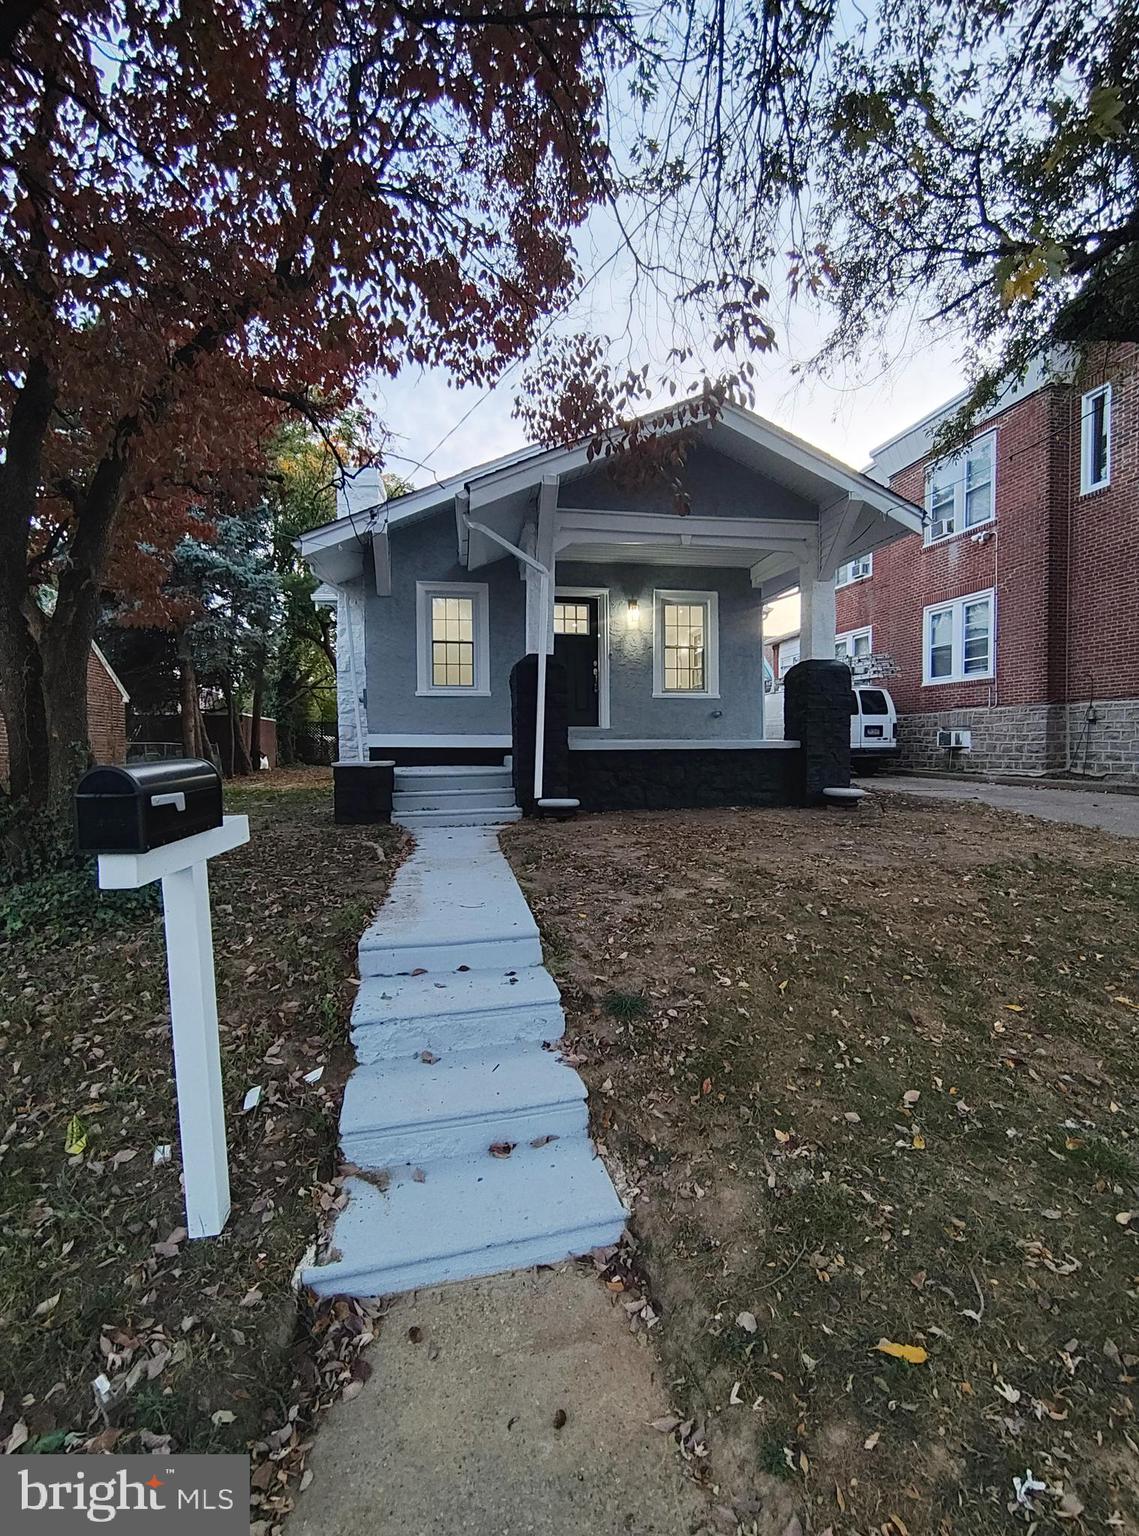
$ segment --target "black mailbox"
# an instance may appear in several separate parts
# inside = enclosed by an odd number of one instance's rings
[[[78,783],[75,800],[77,845],[81,853],[142,853],[222,825],[223,819],[221,775],[210,762],[198,759],[176,759],[115,766],[97,766],[86,772]]]

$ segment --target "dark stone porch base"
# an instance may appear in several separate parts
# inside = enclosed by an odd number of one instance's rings
[[[337,824],[360,825],[390,823],[394,780],[394,764],[389,760],[364,763],[340,762],[333,764],[334,796],[334,820]]]
[[[501,766],[511,751],[511,747],[469,747],[461,746],[439,747],[393,747],[384,746],[370,748],[369,755],[373,760],[388,760],[399,766],[427,766],[472,765]]]
[[[582,811],[788,805],[799,802],[802,771],[799,748],[667,748],[591,749],[574,747],[569,754],[570,794],[580,801]]]

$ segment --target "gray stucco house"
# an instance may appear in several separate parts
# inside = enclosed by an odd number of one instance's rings
[[[522,658],[534,657],[530,712],[541,722],[547,700],[564,729],[574,781],[591,780],[582,804],[613,800],[613,769],[625,780],[688,753],[681,776],[706,782],[731,760],[727,795],[742,772],[769,778],[768,761],[798,744],[763,738],[763,607],[794,586],[802,593],[802,659],[834,659],[834,573],[840,565],[922,527],[922,511],[896,493],[744,409],[728,406],[715,417],[684,428],[686,456],[673,484],[636,477],[622,456],[600,457],[585,443],[552,449],[529,448],[386,502],[377,471],[360,471],[340,494],[338,519],[303,536],[300,551],[322,582],[316,600],[337,606],[341,761],[398,764],[397,808],[421,818],[448,810],[433,801],[452,792],[437,774],[414,805],[409,771],[453,770],[482,764],[489,790],[505,788],[504,766],[513,755],[515,789],[520,775],[518,684],[512,712],[511,675]],[[674,782],[663,803],[684,801]],[[597,791],[597,771],[611,786]]]

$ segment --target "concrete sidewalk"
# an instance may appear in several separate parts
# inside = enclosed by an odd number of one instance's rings
[[[587,1267],[572,1264],[549,1270],[527,1271],[401,1296],[384,1316],[380,1336],[366,1356],[373,1373],[358,1396],[333,1408],[309,1456],[314,1479],[289,1522],[289,1536],[641,1536],[689,1536],[706,1530],[707,1501],[685,1477],[672,1437],[650,1426],[670,1411],[651,1346],[629,1329],[624,1311]]]
[[[1068,789],[976,783],[928,778],[885,775],[861,779],[862,786],[874,792],[887,791],[940,799],[973,801],[1050,821],[1095,828],[1128,838],[1139,838],[1139,797],[1105,792],[1088,787]]]

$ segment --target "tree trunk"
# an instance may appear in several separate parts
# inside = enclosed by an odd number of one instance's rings
[[[230,742],[230,773],[234,776],[248,775],[251,771],[249,756],[241,729],[240,715],[229,679],[222,685],[227,711]]]
[[[205,756],[198,698],[198,683],[187,630],[182,626],[177,633],[177,649],[179,671],[180,722],[183,754],[188,757],[197,758]]]
[[[27,365],[24,381],[13,402],[4,452],[0,460],[0,712],[4,717],[8,735],[10,790],[12,797],[43,805],[48,795],[48,740],[43,688],[43,661],[39,642],[42,620],[28,575],[29,542],[40,484],[43,448],[56,398],[56,388],[42,359],[32,359]]]
[[[264,666],[258,666],[254,682],[251,705],[251,717],[249,747],[249,757],[252,770],[256,772],[260,769],[262,752],[261,745],[261,733],[264,687]]]
[[[100,613],[101,581],[109,559],[112,528],[121,503],[126,472],[125,448],[118,444],[100,464],[77,510],[73,534],[58,579],[55,607],[45,625],[41,646],[45,710],[48,736],[48,804],[55,814],[68,817],[75,779],[90,757],[87,715],[87,664]]]

